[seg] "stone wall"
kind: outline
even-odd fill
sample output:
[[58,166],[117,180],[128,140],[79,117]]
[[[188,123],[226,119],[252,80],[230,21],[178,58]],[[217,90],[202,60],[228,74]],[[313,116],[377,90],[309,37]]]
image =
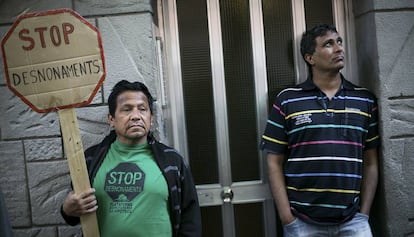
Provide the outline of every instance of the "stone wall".
[[354,10],[357,42],[358,60],[361,82],[374,91],[379,99],[382,141],[380,184],[377,197],[372,212],[372,222],[377,236],[414,236],[414,187],[413,183],[414,173],[414,67],[414,2],[410,0],[391,1],[385,0],[376,0],[360,1],[354,0]]
[[[5,197],[10,219],[16,237],[25,236],[57,237],[74,236],[80,236],[80,228],[66,226],[59,212],[61,203],[69,190],[70,184],[69,170],[62,146],[58,113],[39,114],[34,112],[7,88],[2,64],[0,70],[0,187]],[[106,103],[110,90],[117,81],[124,79],[132,81],[137,80],[144,82],[149,88],[156,100],[161,90],[155,35],[157,31],[154,24],[154,9],[150,0],[127,0],[123,1],[101,0],[32,0],[26,1],[0,0],[0,38],[4,35],[19,14],[27,12],[34,12],[60,8],[69,8],[76,11],[99,29],[102,37],[106,64],[107,74],[104,84],[89,106],[76,109],[82,141],[85,148],[100,141],[109,131],[107,123],[107,107]],[[160,121],[162,110],[160,104],[156,101],[155,107],[156,121]],[[162,138],[163,134],[156,129],[155,134]]]

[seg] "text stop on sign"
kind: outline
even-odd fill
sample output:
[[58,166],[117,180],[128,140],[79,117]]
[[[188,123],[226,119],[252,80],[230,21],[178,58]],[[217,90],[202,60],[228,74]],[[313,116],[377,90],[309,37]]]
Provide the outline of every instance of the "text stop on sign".
[[18,32],[19,39],[23,41],[27,41],[28,45],[26,46],[22,46],[23,49],[29,51],[33,49],[36,45],[35,44],[34,38],[38,38],[40,42],[42,48],[46,48],[46,43],[45,36],[46,38],[50,37],[50,40],[53,45],[49,45],[49,47],[60,47],[63,38],[65,44],[69,45],[70,43],[69,38],[69,34],[72,34],[74,31],[74,25],[65,21],[61,26],[53,25],[49,27],[38,27],[34,28],[32,32],[28,29],[23,29]]
[[74,107],[90,103],[105,78],[105,67],[102,43],[99,31],[82,17],[70,9],[61,9],[49,11],[22,15],[16,20],[1,42],[7,83],[10,89],[35,111],[40,112],[47,112],[58,109]]

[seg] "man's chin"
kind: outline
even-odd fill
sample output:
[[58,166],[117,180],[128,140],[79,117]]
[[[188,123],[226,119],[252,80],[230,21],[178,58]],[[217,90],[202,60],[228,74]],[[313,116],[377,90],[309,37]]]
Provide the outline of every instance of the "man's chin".
[[129,136],[128,139],[132,144],[140,144],[145,142],[146,140],[146,135],[138,135],[134,136]]
[[146,137],[148,134],[149,133],[145,130],[141,129],[132,133],[131,134],[132,137]]
[[118,135],[118,139],[121,143],[128,144],[141,144],[145,143],[147,139],[146,134],[127,134],[125,135]]
[[129,138],[134,139],[141,139],[142,137],[146,137],[147,135],[146,133],[142,132],[131,132],[133,133],[129,133],[128,136]]
[[131,134],[133,136],[138,135],[136,134],[143,136],[141,135],[146,134],[146,130],[145,128],[136,126],[137,127],[131,127],[128,129],[126,131],[127,134]]

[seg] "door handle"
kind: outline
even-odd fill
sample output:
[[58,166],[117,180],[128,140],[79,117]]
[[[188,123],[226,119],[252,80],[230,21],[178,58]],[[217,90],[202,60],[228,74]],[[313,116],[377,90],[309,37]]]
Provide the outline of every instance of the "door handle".
[[232,200],[234,196],[234,194],[231,188],[229,187],[224,187],[221,193],[221,197],[224,203],[230,203]]

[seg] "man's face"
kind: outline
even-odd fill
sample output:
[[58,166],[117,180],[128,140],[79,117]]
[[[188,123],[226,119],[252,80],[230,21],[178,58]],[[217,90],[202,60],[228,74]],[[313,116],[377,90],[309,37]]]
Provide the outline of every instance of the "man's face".
[[343,40],[338,34],[334,32],[328,31],[325,35],[317,37],[315,40],[316,42],[315,52],[311,55],[307,55],[306,59],[312,66],[313,70],[335,72],[339,72],[344,66],[344,55]]
[[115,112],[115,116],[108,115],[109,122],[111,127],[115,129],[119,142],[126,144],[142,144],[147,142],[147,136],[150,130],[151,126],[151,122],[152,116],[149,105],[148,100],[144,93],[137,91],[126,91],[118,95],[117,100],[117,106]]

